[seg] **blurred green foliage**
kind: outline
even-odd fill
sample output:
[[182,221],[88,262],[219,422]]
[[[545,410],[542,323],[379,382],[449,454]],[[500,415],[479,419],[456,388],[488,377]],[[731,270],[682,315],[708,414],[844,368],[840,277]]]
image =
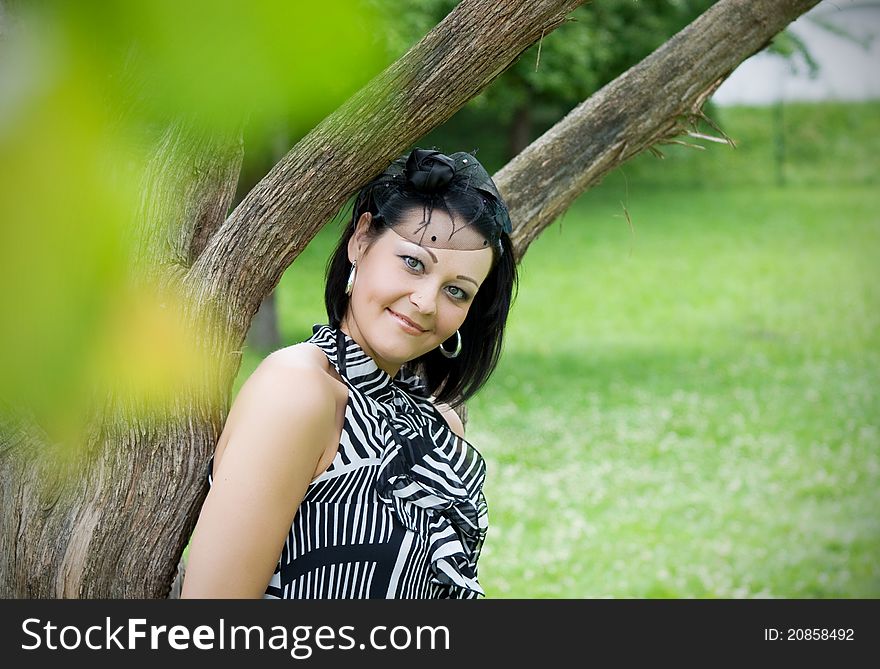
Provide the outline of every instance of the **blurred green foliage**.
[[[568,15],[565,23],[525,51],[513,65],[482,94],[469,103],[469,107],[486,109],[495,122],[503,125],[510,122],[516,109],[523,105],[547,107],[546,114],[557,120],[571,108],[646,56],[713,4],[716,0],[680,0],[652,3],[629,0],[605,0],[583,4]],[[390,54],[400,55],[444,18],[459,3],[454,0],[428,0],[418,3],[400,3],[393,0],[369,0],[386,19],[388,30],[383,34]]]
[[282,118],[294,120],[322,117],[334,110],[355,90],[384,65],[386,59],[364,35],[378,24],[368,5],[355,0],[317,5],[270,0],[244,3],[231,2],[155,0],[148,2],[61,2],[51,3],[56,14],[51,18],[65,28],[70,47],[88,69],[111,86],[110,96],[119,100],[137,94],[138,113],[152,113],[163,119],[190,115],[202,124],[222,129],[239,127],[245,117],[256,126]]
[[356,0],[319,6],[273,0],[244,3],[154,0],[142,3],[50,0],[37,3],[5,3],[0,34],[0,281],[4,285],[0,305],[4,321],[0,334],[0,399],[30,408],[52,441],[73,444],[81,438],[93,391],[105,398],[108,386],[121,381],[144,400],[174,391],[182,375],[187,375],[185,334],[150,288],[133,289],[132,256],[139,241],[132,238],[142,201],[142,177],[154,143],[168,124],[184,119],[196,131],[212,133],[255,123],[283,122],[306,127],[332,111],[385,65],[387,58],[367,36],[378,31],[375,12]]

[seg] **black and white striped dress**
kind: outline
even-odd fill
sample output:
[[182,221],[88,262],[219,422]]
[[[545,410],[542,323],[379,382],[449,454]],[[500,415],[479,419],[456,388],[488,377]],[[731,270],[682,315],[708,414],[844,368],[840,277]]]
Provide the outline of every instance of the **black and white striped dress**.
[[392,379],[347,334],[326,325],[315,325],[308,341],[320,347],[350,389],[338,451],[329,468],[311,482],[286,539],[277,566],[264,598],[474,598],[484,593],[477,579],[477,563],[488,525],[487,506],[482,491],[485,474],[485,462],[473,446],[453,432],[429,398],[419,378],[402,370]]

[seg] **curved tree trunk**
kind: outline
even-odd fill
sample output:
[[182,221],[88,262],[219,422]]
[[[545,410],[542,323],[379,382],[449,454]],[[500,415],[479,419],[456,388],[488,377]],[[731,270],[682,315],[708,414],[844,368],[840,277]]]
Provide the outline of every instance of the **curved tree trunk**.
[[255,312],[287,267],[354,190],[421,135],[443,122],[484,88],[544,33],[551,33],[582,0],[517,0],[501,4],[486,0],[465,0],[435,29],[291,150],[224,222],[241,160],[241,138],[203,138],[189,126],[174,124],[158,142],[144,188],[144,209],[138,214],[139,261],[134,274],[180,300],[178,319],[190,327],[197,351],[221,363],[178,393],[170,405],[158,411],[139,406],[131,397],[116,394],[96,403],[89,440],[77,460],[61,469],[63,451],[47,444],[45,435],[22,414],[0,411],[0,597],[159,597],[167,595],[183,548],[193,527],[205,492],[205,468],[225,419],[229,391],[240,361],[240,347]]
[[[254,313],[290,263],[353,192],[427,131],[441,124],[510,65],[530,45],[556,28],[581,1],[519,0],[497,3],[487,0],[463,0],[442,23],[292,149],[223,221],[242,155],[239,137],[200,139],[182,124],[170,128],[157,148],[143,199],[150,204],[139,215],[142,245],[140,273],[183,295],[180,319],[191,325],[198,347],[223,364],[179,391],[172,405],[150,414],[127,397],[114,396],[97,405],[86,450],[79,460],[66,467],[77,475],[66,478],[43,434],[25,418],[0,412],[0,597],[159,597],[167,595],[180,554],[193,526],[205,491],[205,467],[225,419],[229,390],[238,367],[241,344]],[[711,92],[737,65],[818,0],[723,0],[640,64],[587,100],[495,176],[510,205],[518,254],[581,193],[616,166],[650,145],[679,134]]]

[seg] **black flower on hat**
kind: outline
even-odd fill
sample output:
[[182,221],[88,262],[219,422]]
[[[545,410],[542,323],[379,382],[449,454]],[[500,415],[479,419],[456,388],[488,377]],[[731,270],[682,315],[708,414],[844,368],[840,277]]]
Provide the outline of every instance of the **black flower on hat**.
[[416,190],[427,193],[434,193],[449,184],[455,175],[455,163],[452,158],[435,150],[414,149],[411,153],[406,162],[405,172],[408,183]]

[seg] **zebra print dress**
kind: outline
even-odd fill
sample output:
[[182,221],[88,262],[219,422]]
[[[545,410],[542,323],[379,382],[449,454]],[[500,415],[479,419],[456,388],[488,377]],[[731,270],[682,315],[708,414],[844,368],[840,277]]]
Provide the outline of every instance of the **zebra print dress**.
[[338,451],[330,467],[311,482],[297,512],[264,598],[473,598],[485,594],[477,579],[477,563],[488,526],[487,506],[482,491],[485,475],[485,462],[473,446],[453,432],[429,398],[420,378],[403,369],[393,378],[383,370],[344,331],[316,324],[308,341],[320,347],[350,389]]

